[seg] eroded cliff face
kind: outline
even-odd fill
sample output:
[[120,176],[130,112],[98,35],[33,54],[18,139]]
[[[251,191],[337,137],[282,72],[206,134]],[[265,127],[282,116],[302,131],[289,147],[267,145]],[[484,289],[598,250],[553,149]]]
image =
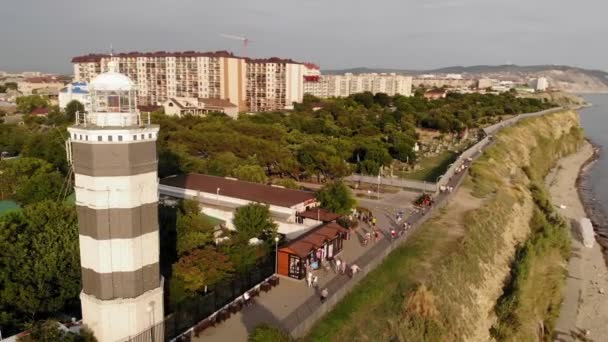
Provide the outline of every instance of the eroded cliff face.
[[475,196],[482,199],[480,206],[465,213],[463,222],[453,224],[464,224],[465,232],[452,249],[443,255],[424,284],[424,291],[430,291],[437,314],[432,316],[419,314],[415,312],[406,312],[402,324],[403,338],[419,334],[426,337],[422,340],[457,341],[488,341],[493,339],[492,328],[497,322],[495,307],[509,279],[517,249],[529,239],[532,230],[531,225],[534,215],[538,215],[538,208],[530,188],[532,180],[544,176],[559,158],[575,151],[583,138],[579,124],[578,114],[570,110],[542,117],[525,120],[513,127],[505,129],[497,135],[495,145],[487,149],[482,156],[471,166],[470,175],[458,192],[470,192]]

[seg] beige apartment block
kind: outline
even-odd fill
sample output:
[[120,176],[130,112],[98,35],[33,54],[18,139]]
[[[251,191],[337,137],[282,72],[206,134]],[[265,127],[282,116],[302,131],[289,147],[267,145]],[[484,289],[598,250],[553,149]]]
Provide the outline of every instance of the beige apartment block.
[[138,85],[137,94],[140,105],[161,105],[171,98],[223,99],[237,106],[239,112],[250,112],[290,109],[293,102],[301,102],[304,94],[304,77],[311,69],[312,64],[305,64],[286,59],[273,58],[267,59],[254,59],[239,57],[226,51],[210,52],[187,52],[124,53],[111,55],[92,54],[73,58],[75,81],[89,81],[99,74],[108,70],[108,62],[113,61],[118,63],[119,71],[134,80]]

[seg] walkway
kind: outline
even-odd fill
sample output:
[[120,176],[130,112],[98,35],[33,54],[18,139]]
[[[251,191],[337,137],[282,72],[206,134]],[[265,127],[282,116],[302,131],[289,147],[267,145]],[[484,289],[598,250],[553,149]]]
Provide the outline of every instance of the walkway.
[[[268,323],[290,332],[296,330],[300,333],[305,329],[301,325],[313,315],[320,316],[332,307],[326,306],[323,310],[319,310],[321,306],[318,293],[312,288],[307,287],[305,281],[299,281],[281,276],[280,284],[269,292],[256,297],[254,304],[238,313],[233,315],[226,321],[217,326],[204,330],[198,338],[194,337],[192,341],[246,341],[249,333],[260,323]],[[339,258],[350,264],[354,263],[360,266],[365,274],[371,270],[395,247],[405,241],[412,230],[395,242],[390,242],[390,227],[396,227],[395,214],[400,210],[405,210],[409,215],[406,220],[416,228],[427,218],[429,213],[414,212],[412,203],[419,194],[410,192],[401,192],[394,194],[386,194],[379,200],[359,199],[360,205],[371,210],[374,216],[378,217],[378,226],[381,232],[380,240],[367,246],[362,246],[362,235],[370,228],[363,222],[349,240],[345,241],[345,247]],[[352,279],[344,275],[338,275],[333,271],[319,271],[319,288],[328,288],[330,295],[328,302],[337,302],[339,298],[332,301],[332,295],[346,287],[352,287],[362,276]],[[461,172],[451,179],[448,185],[456,188],[466,172]],[[449,194],[436,195],[437,208],[444,203]]]

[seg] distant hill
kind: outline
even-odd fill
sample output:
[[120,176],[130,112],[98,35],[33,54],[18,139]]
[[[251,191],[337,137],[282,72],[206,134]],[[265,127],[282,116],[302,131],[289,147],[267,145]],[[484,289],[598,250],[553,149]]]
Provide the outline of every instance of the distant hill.
[[494,66],[486,65],[477,65],[475,66],[455,66],[429,70],[415,70],[383,68],[367,68],[363,67],[339,70],[323,70],[323,74],[364,73],[376,72],[379,73],[397,73],[406,74],[414,76],[425,74],[441,74],[454,73],[475,78],[485,77],[501,79],[506,79],[524,82],[529,78],[540,77],[547,77],[551,86],[565,91],[577,93],[608,93],[608,72],[600,70],[593,70],[561,65],[537,65],[533,66],[501,65]]

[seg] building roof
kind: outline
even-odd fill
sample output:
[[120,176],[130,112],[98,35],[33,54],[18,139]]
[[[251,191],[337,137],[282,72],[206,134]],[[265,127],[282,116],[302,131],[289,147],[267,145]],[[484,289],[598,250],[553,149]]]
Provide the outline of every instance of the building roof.
[[229,107],[237,107],[236,105],[225,99],[209,98],[198,98],[199,102],[201,102],[205,104],[205,106],[214,107],[228,108]]
[[334,222],[328,223],[313,229],[291,241],[286,245],[281,248],[281,250],[292,253],[302,258],[306,257],[310,252],[318,248],[322,247],[325,242],[329,240],[332,240],[337,237],[340,232],[347,232],[347,230]]
[[129,79],[126,75],[114,72],[106,72],[108,73],[103,73],[92,79],[89,85],[90,89],[97,90],[108,91],[112,90],[123,91],[131,90],[135,88],[135,83]]
[[320,221],[325,222],[331,222],[336,220],[342,216],[342,215],[331,212],[319,207],[315,207],[317,208],[312,208],[303,212],[296,214],[301,217]]
[[190,51],[180,52],[169,52],[165,51],[149,52],[133,52],[113,54],[91,54],[73,57],[72,59],[72,63],[92,63],[99,62],[104,58],[116,57],[125,58],[152,57],[218,57],[242,59],[249,63],[284,63],[301,64],[318,68],[319,67],[311,63],[303,63],[294,61],[290,59],[285,59],[276,57],[255,59],[241,56],[237,56],[230,52],[222,50],[223,51],[205,52]]
[[199,174],[189,174],[185,175],[173,176],[160,180],[160,184],[175,187],[198,191],[215,194],[218,188],[220,196],[226,196],[256,202],[284,207],[291,207],[301,203],[314,201],[316,196],[311,192],[282,188],[221,177]]
[[36,108],[29,114],[34,115],[48,115],[49,111],[48,108]]

